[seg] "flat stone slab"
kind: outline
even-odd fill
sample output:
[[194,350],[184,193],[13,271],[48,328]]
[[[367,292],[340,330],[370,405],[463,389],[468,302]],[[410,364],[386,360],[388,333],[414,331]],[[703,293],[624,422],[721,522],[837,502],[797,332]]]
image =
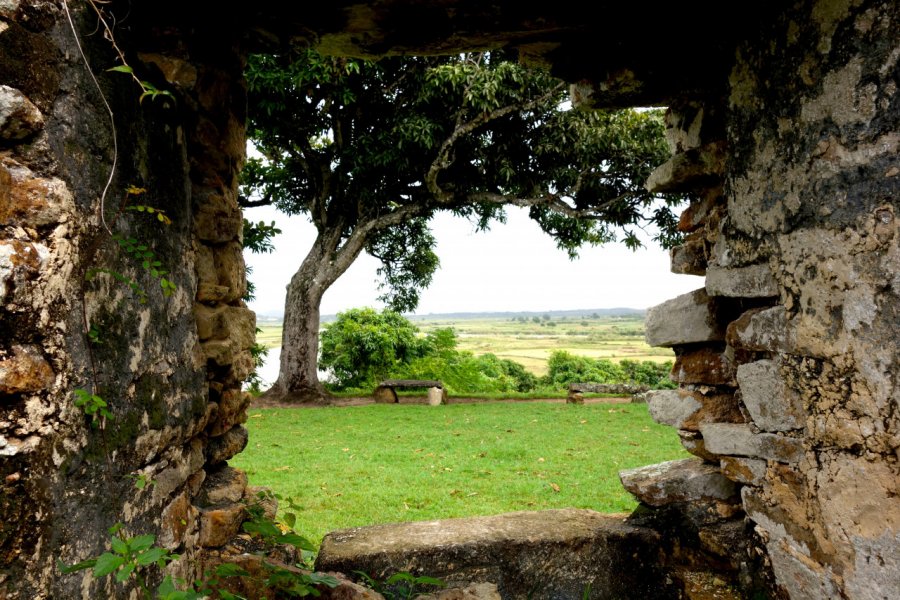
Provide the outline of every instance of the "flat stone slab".
[[737,488],[732,481],[723,476],[718,466],[706,463],[699,459],[689,458],[622,471],[618,474],[625,488],[642,502],[651,506],[659,507],[677,503],[735,499],[737,495]]
[[645,321],[645,334],[648,345],[668,347],[688,344],[724,341],[725,329],[716,319],[714,302],[707,294],[704,287],[694,291],[677,297],[649,309]]
[[518,512],[492,516],[379,525],[335,531],[325,537],[316,562],[317,571],[364,572],[378,580],[400,571],[440,578],[449,586],[463,587],[473,583],[495,583],[503,599],[537,598],[559,600],[579,599],[590,584],[591,598],[675,598],[676,594],[657,565],[660,536],[652,530],[624,523],[624,515],[607,515],[582,509],[560,509],[536,512]]
[[799,438],[789,437],[772,433],[756,433],[746,424],[709,423],[700,425],[700,431],[703,436],[706,450],[713,454],[718,455],[740,456],[770,460],[787,463],[796,463],[803,455],[804,451],[803,440]]

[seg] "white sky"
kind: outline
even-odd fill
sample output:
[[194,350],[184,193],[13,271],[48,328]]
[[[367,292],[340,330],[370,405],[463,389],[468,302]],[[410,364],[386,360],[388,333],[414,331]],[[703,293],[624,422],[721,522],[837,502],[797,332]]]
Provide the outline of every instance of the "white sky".
[[[420,294],[419,315],[458,312],[548,311],[553,310],[611,308],[646,308],[703,286],[702,277],[670,274],[668,253],[647,240],[644,248],[633,253],[620,243],[583,248],[578,259],[572,261],[528,217],[525,209],[509,208],[507,224],[495,223],[489,232],[476,233],[473,225],[465,219],[446,214],[438,215],[430,224],[438,243],[436,252],[441,263],[432,284]],[[244,254],[253,271],[250,277],[256,286],[256,299],[249,307],[261,315],[282,315],[284,306],[285,287],[313,242],[315,230],[303,217],[288,217],[269,207],[245,209],[245,218],[254,221],[274,221],[283,232],[273,240],[277,250],[271,254]],[[355,307],[370,306],[379,308],[376,270],[379,261],[362,254],[354,264],[324,296],[321,309],[323,316]]]

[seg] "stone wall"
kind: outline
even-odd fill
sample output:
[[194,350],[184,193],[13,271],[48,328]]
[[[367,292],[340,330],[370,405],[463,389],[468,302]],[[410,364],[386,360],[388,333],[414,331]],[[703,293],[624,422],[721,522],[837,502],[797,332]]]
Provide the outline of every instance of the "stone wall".
[[[110,525],[123,521],[126,535],[154,534],[159,545],[186,555],[168,571],[191,576],[190,559],[199,548],[223,544],[240,526],[247,478],[224,463],[243,448],[247,435],[243,427],[248,399],[239,386],[253,366],[248,350],[254,337],[255,317],[243,304],[245,285],[241,245],[242,222],[236,203],[236,176],[244,157],[243,51],[224,30],[213,36],[185,36],[182,29],[143,19],[144,31],[117,28],[118,40],[139,76],[173,93],[174,98],[139,101],[140,89],[125,75],[105,71],[117,63],[112,45],[95,32],[97,21],[85,3],[70,3],[86,55],[104,93],[102,98],[85,67],[61,3],[36,0],[0,1],[0,301],[0,598],[120,597],[124,589],[103,588],[86,572],[61,577],[56,560],[73,563],[108,550]],[[171,297],[163,297],[160,282],[116,243],[112,235],[135,239],[153,252],[177,287]],[[96,423],[74,404],[76,388],[105,399],[111,416]],[[172,223],[167,226],[150,215],[125,208],[139,204],[160,208]],[[100,203],[114,159],[118,165],[102,205]],[[104,96],[115,116],[115,143]],[[145,193],[127,194],[129,186],[144,188]]]
[[650,179],[655,189],[685,189],[700,193],[680,219],[687,242],[672,251],[672,271],[706,275],[705,288],[652,308],[647,321],[649,343],[674,347],[677,357],[673,375],[681,390],[656,394],[649,403],[655,419],[677,428],[687,450],[719,466],[726,477],[740,485],[743,507],[765,546],[779,588],[793,598],[885,598],[900,595],[900,387],[897,380],[900,291],[897,209],[900,98],[897,93],[900,9],[890,2],[800,2],[739,48],[725,101],[688,102],[669,109],[669,139],[676,156]]
[[[755,3],[707,36],[698,27],[721,2],[649,12],[643,5],[623,3],[597,21],[565,4],[518,11],[520,3],[459,1],[460,5],[398,2],[297,6],[266,2],[238,11],[210,10],[206,3],[115,3],[117,39],[139,76],[173,92],[174,100],[144,100],[126,75],[106,72],[116,59],[84,2],[70,2],[90,62],[115,116],[115,128],[76,47],[61,0],[0,0],[0,407],[0,596],[12,598],[115,597],[127,592],[102,588],[85,573],[60,577],[55,561],[75,562],[107,549],[107,527],[120,520],[129,535],[148,533],[186,557],[169,568],[186,576],[198,551],[223,544],[241,524],[247,478],[225,462],[246,444],[246,400],[239,383],[249,370],[254,319],[243,305],[244,277],[235,181],[244,154],[244,39],[265,48],[316,40],[348,54],[447,51],[504,44],[572,79],[579,95],[598,107],[634,102],[667,104],[672,159],[648,182],[655,190],[692,190],[697,198],[680,219],[686,243],[672,252],[673,271],[707,276],[705,288],[664,304],[648,316],[649,341],[675,348],[678,390],[657,395],[649,405],[656,419],[674,426],[698,461],[652,468],[622,477],[649,507],[634,519],[675,531],[666,555],[687,590],[699,573],[720,573],[750,590],[770,565],[775,581],[770,593],[802,598],[876,598],[900,596],[900,394],[896,338],[900,335],[898,202],[900,7],[884,0],[808,0]],[[119,248],[100,218],[101,209],[112,233],[147,243],[178,288],[165,298],[157,280]],[[95,425],[74,403],[76,388],[104,397],[112,416]],[[405,31],[411,13],[430,25],[452,14],[452,28]],[[165,227],[144,213],[119,208],[138,203],[162,209],[173,223]],[[118,166],[101,206],[114,155]],[[148,190],[128,195],[129,185]]]

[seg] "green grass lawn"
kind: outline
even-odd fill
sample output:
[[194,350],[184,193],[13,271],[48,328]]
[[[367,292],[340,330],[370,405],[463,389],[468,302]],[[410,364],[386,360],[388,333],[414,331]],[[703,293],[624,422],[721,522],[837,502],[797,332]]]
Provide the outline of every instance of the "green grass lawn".
[[354,407],[307,409],[250,409],[248,448],[229,462],[248,472],[251,484],[266,486],[302,506],[295,529],[318,544],[324,534],[335,529],[368,524],[494,514],[512,511],[568,507],[589,508],[604,512],[630,512],[637,504],[620,484],[616,473],[622,469],[685,457],[675,430],[652,423],[644,404],[604,404],[576,405],[522,402],[448,405],[437,407],[414,405],[373,405]]

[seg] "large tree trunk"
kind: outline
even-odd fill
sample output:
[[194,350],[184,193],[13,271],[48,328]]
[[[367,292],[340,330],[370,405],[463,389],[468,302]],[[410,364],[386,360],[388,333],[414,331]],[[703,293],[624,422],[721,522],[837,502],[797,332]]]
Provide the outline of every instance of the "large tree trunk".
[[337,250],[338,240],[320,235],[288,285],[285,306],[279,376],[277,382],[265,395],[266,400],[278,402],[301,403],[326,402],[328,395],[318,378],[318,355],[320,316],[320,303],[325,292],[349,267],[357,257],[364,245],[362,240],[353,236]]

